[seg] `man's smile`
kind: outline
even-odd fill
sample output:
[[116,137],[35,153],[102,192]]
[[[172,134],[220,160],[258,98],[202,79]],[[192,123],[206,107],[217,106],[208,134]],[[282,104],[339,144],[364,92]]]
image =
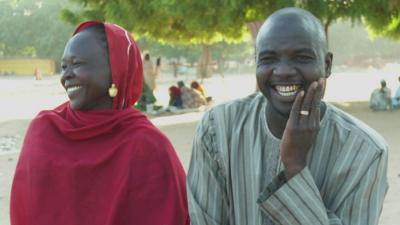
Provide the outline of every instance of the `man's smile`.
[[286,97],[295,96],[296,94],[300,89],[300,85],[275,85],[274,88],[278,93],[280,95]]

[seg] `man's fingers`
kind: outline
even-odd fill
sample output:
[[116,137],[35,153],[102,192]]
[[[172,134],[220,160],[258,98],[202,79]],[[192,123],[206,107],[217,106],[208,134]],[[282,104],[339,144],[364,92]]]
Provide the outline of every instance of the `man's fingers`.
[[323,96],[325,82],[325,78],[322,78],[318,80],[318,85],[316,89],[311,103],[310,114],[314,114],[319,110],[320,106],[321,100]]
[[301,106],[303,99],[304,95],[304,91],[302,90],[297,94],[290,113],[290,118],[295,121],[298,121],[300,113]]
[[302,118],[305,119],[310,116],[311,106],[316,90],[317,86],[318,86],[317,82],[314,81],[309,87],[306,94],[305,95],[302,106],[301,107],[301,111],[300,113]]
[[320,109],[321,99],[323,95],[324,87],[324,80],[320,79],[318,82],[318,86],[317,87],[311,104],[310,113],[310,118],[315,127],[318,123],[319,125],[320,117]]

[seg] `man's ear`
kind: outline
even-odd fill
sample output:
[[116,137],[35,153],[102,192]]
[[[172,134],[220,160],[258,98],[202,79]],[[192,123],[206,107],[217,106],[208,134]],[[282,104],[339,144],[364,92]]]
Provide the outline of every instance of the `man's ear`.
[[326,53],[325,58],[325,78],[328,78],[331,74],[332,65],[333,59],[333,54],[331,52],[327,52],[329,53]]

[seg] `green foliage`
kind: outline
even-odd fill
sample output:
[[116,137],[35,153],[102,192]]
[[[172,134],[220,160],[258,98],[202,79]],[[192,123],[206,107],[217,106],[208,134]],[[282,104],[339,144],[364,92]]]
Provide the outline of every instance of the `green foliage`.
[[[238,13],[237,8],[233,8],[229,7],[230,1],[218,1],[208,0],[202,1],[180,0],[117,0],[113,1],[91,0],[76,0],[85,6],[83,10],[77,13],[67,9],[63,10],[63,18],[72,23],[76,24],[78,16],[81,21],[91,19],[107,20],[118,24],[137,35],[164,42],[179,44],[208,44],[218,42],[224,39],[231,42],[243,40],[246,36],[247,32],[243,22],[239,21],[244,19]],[[96,12],[95,14],[88,14],[89,11]]]
[[349,22],[339,22],[331,25],[329,35],[331,38],[331,43],[330,48],[334,54],[334,64],[345,64],[353,61],[359,60],[374,59],[372,63],[378,63],[382,59],[397,59],[400,51],[400,45],[397,43],[384,38],[378,38],[372,39],[368,37],[368,32],[362,24],[352,24]]
[[187,62],[191,63],[195,63],[201,55],[201,48],[196,45],[179,45],[177,44],[173,45],[159,42],[145,38],[140,38],[137,42],[142,53],[148,52],[153,58],[161,56],[168,59],[175,59],[184,58]]
[[5,57],[32,57],[49,58],[58,61],[61,57],[65,44],[72,32],[73,27],[62,21],[59,17],[59,9],[66,6],[67,0],[56,1],[48,0],[35,1],[33,0],[15,0],[13,1],[0,1],[0,33],[0,56]]
[[137,36],[145,37],[163,42],[185,44],[210,44],[223,41],[228,42],[241,42],[249,35],[246,27],[247,23],[263,20],[277,9],[294,6],[307,9],[320,18],[327,32],[329,25],[340,18],[354,22],[360,21],[364,18],[376,33],[386,35],[391,35],[399,30],[398,10],[393,12],[392,8],[400,6],[399,0],[200,0],[116,0],[112,1],[96,0],[72,0],[82,5],[84,9],[78,13],[64,10],[63,17],[74,24],[83,20],[92,19],[106,20],[119,24],[132,32]]
[[368,3],[365,7],[367,12],[364,17],[364,18],[370,32],[376,36],[384,36],[395,39],[400,39],[400,0],[383,1],[387,4],[383,4],[378,0],[368,1]]
[[242,62],[247,59],[253,54],[254,50],[254,46],[248,40],[247,42],[243,42],[236,44],[232,44],[225,42],[221,42],[211,45],[212,58],[217,59],[222,59],[226,61],[230,60],[235,61],[242,61]]
[[[176,59],[183,58],[189,63],[194,63],[198,60],[202,53],[202,49],[200,45],[184,45],[176,44],[174,45],[162,43],[144,38],[140,38],[137,42],[142,52],[149,52],[153,58],[159,57],[160,56],[164,58],[171,59]],[[217,60],[221,59],[225,60],[242,61],[246,59],[252,55],[254,48],[252,44],[248,42],[235,43],[219,42],[213,44],[209,46],[211,51],[212,58]]]

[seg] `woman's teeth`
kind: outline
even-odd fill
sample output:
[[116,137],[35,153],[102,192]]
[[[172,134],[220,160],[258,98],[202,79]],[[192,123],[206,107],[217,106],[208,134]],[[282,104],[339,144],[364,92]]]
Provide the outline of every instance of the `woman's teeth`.
[[71,86],[73,87],[68,87],[67,90],[68,95],[69,94],[81,88],[83,86]]
[[289,86],[276,85],[275,88],[280,95],[285,97],[294,96],[297,92],[298,91],[300,86],[298,85],[287,85]]

